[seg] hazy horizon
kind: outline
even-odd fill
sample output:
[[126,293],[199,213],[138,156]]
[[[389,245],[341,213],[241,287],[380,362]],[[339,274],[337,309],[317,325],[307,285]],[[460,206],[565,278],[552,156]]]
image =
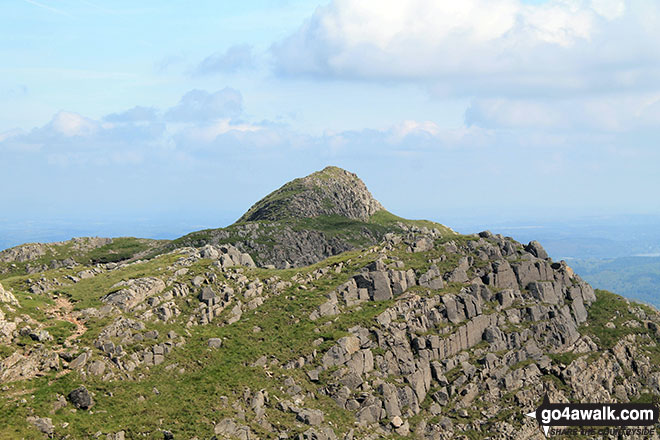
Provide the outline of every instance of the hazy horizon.
[[0,172],[10,189],[0,193],[1,217],[17,223],[62,218],[78,227],[105,217],[147,219],[158,230],[169,215],[177,214],[176,224],[220,226],[247,209],[251,204],[284,183],[332,164],[356,172],[390,211],[406,217],[426,217],[443,222],[445,216],[489,218],[504,213],[510,218],[533,218],[660,214],[658,128],[660,124],[660,87],[655,79],[660,68],[660,4],[635,0],[586,0],[572,3],[558,0],[471,0],[460,2],[305,1],[220,3],[208,1],[164,6],[159,1],[129,2],[26,0],[5,3],[0,19],[0,52],[3,57],[0,80]]

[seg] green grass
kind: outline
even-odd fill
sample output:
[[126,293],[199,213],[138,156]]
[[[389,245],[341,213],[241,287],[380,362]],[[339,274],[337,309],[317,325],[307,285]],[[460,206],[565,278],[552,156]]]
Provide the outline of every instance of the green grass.
[[[258,277],[262,280],[275,276],[289,281],[297,274],[305,276],[320,268],[331,267],[325,276],[307,284],[308,290],[299,289],[296,283],[279,295],[272,295],[257,309],[244,312],[240,321],[231,325],[220,325],[231,306],[210,325],[186,327],[187,317],[198,303],[192,291],[190,305],[184,297],[175,299],[183,315],[168,322],[146,321],[147,330],[159,330],[159,342],[166,341],[169,329],[187,337],[185,347],[173,349],[162,365],[150,367],[140,366],[129,378],[114,369],[117,379],[106,383],[96,377],[81,378],[75,371],[57,379],[53,373],[27,381],[8,384],[9,388],[0,398],[0,438],[43,438],[24,421],[29,413],[52,418],[59,435],[87,439],[99,430],[104,434],[124,430],[128,438],[162,438],[161,428],[172,431],[176,438],[210,438],[214,423],[225,417],[235,418],[236,410],[231,406],[241,401],[246,388],[268,391],[272,402],[266,409],[269,422],[287,426],[291,437],[309,428],[296,422],[294,414],[282,412],[275,408],[277,401],[291,398],[283,391],[285,378],[292,377],[304,392],[317,395],[306,400],[303,406],[323,410],[326,423],[331,422],[339,438],[353,426],[354,415],[340,408],[327,396],[318,393],[319,386],[308,381],[305,373],[318,365],[322,354],[355,325],[376,328],[375,318],[396,301],[368,302],[346,309],[339,315],[310,321],[308,315],[326,300],[326,294],[380,256],[378,252],[369,252],[363,249],[340,254],[308,267],[283,270],[259,268],[241,270],[251,279]],[[100,299],[119,281],[148,276],[157,276],[166,281],[171,274],[170,266],[181,257],[175,254],[161,256],[58,288],[54,293],[67,296],[77,310],[101,305]],[[660,350],[646,328],[633,329],[622,325],[625,321],[637,319],[624,299],[608,292],[596,291],[597,301],[591,306],[588,324],[580,328],[581,332],[594,336],[601,347],[610,348],[621,337],[633,333],[643,336],[648,343],[645,349],[653,362],[660,359]],[[365,222],[330,216],[283,222],[273,226],[316,230],[328,235],[358,240],[363,231],[380,236],[397,228],[397,222],[409,222],[384,211]],[[2,282],[14,291],[23,307],[16,314],[27,313],[43,323],[54,338],[53,345],[60,343],[76,329],[71,323],[48,318],[44,310],[53,305],[51,294],[27,296],[27,275],[12,275]],[[460,246],[479,238],[459,236],[441,229],[443,236],[435,241],[433,250],[422,253],[409,253],[403,244],[388,252],[391,258],[386,261],[401,260],[406,269],[414,269],[418,277],[446,252],[442,245],[453,240]],[[71,412],[70,406],[50,414],[56,393],[65,394],[84,383],[95,395],[96,405],[91,412],[83,411]],[[122,239],[87,254],[96,261],[132,256],[150,250],[134,239]],[[504,420],[518,425],[521,418],[512,394],[502,399],[506,407],[480,431],[466,431],[467,438],[485,438],[489,428]],[[115,317],[91,318],[85,323],[89,329],[81,338],[80,346],[90,346],[104,327]],[[214,271],[222,282],[234,283],[212,267],[208,259],[194,262],[180,282],[188,282],[196,275]],[[278,367],[291,360],[311,356],[315,350],[320,355],[302,369],[285,370]],[[246,422],[258,438],[275,438],[254,422],[250,408],[241,403],[246,409]],[[456,267],[459,256],[448,254],[446,260],[437,263],[442,274]],[[542,379],[570,395],[571,389],[554,375],[546,375]],[[565,353],[551,356],[555,363],[569,364],[580,354]],[[45,277],[60,279],[82,268],[73,270],[61,269],[44,272]],[[455,423],[469,422],[477,417],[481,404],[477,399],[467,419],[453,417]],[[449,283],[444,289],[429,293],[435,295],[460,291],[464,284]],[[277,366],[251,367],[255,360],[265,355],[269,362],[277,359]],[[225,342],[220,349],[208,349],[207,342],[210,337],[221,337]],[[428,416],[429,397],[422,402],[423,414],[409,420],[412,425]],[[140,350],[156,342],[148,341],[123,347],[129,353]],[[455,380],[463,374],[460,366],[446,373],[447,380]],[[321,375],[321,385],[333,382],[332,370]],[[200,231],[197,236],[207,240],[213,237],[213,232]],[[410,293],[426,295],[426,289],[415,287]],[[0,358],[10,355],[10,351],[0,346]],[[513,369],[526,367],[531,361],[514,364]],[[613,320],[617,329],[607,329],[604,324]],[[441,227],[428,221],[415,226]],[[331,268],[343,263],[343,270],[338,274]],[[230,399],[227,406],[221,406],[221,395]],[[386,354],[383,349],[373,349],[374,356]],[[318,338],[324,339],[318,348],[311,343]],[[488,348],[484,341],[471,350]],[[355,438],[363,438],[364,432],[357,430]],[[262,329],[257,334],[252,331],[256,325]],[[456,401],[444,408],[450,411]],[[29,402],[19,403],[22,396]],[[653,310],[641,307],[648,314]],[[643,394],[639,399],[651,398]]]
[[[588,316],[587,325],[581,327],[581,332],[597,338],[599,342],[599,347],[603,349],[610,349],[623,337],[630,334],[647,334],[648,330],[644,326],[637,328],[630,328],[622,324],[631,320],[637,320],[637,318],[629,309],[631,306],[624,298],[608,291],[598,289],[595,291],[597,299],[590,307],[588,311]],[[610,328],[606,327],[607,322],[612,322],[616,328]]]
[[[147,438],[163,438],[158,429],[167,429],[184,438],[195,436],[206,439],[212,433],[213,423],[226,416],[235,416],[232,407],[220,407],[220,396],[227,396],[232,404],[239,399],[247,385],[253,390],[267,389],[273,402],[289,397],[280,390],[286,377],[291,376],[310,393],[316,388],[303,377],[305,371],[273,369],[273,378],[262,368],[248,366],[263,355],[278,360],[279,364],[311,354],[314,349],[311,342],[320,336],[313,330],[319,325],[306,318],[325,298],[325,292],[347,279],[349,274],[330,272],[327,276],[315,281],[309,290],[298,290],[293,286],[280,295],[271,297],[261,307],[245,313],[240,321],[232,325],[221,327],[210,325],[192,327],[184,349],[176,349],[168,356],[165,364],[148,369],[141,367],[136,373],[145,372],[143,380],[124,380],[105,383],[91,376],[84,380],[72,373],[54,381],[51,377],[34,379],[14,386],[30,388],[35,397],[28,402],[36,414],[51,417],[57,427],[66,422],[70,427],[57,431],[75,438],[87,438],[99,430],[104,433],[124,430],[130,439],[144,432],[152,432]],[[119,279],[154,274],[155,269],[171,263],[166,257],[97,276],[66,289],[78,309],[98,303],[98,297]],[[71,413],[69,407],[49,415],[56,393],[65,394],[83,382],[95,395],[96,405],[92,410],[94,414],[82,411]],[[322,334],[329,343],[344,335],[347,328],[364,319],[368,321],[388,305],[384,303],[374,307],[365,307],[363,313],[350,314],[327,327]],[[306,401],[305,406],[323,410],[326,420],[339,427],[349,427],[352,422],[352,414],[339,408],[328,396]],[[350,268],[365,265],[375,257],[372,253],[364,257],[354,252],[335,257],[330,261],[304,269],[303,273],[340,261]],[[16,399],[1,399],[0,412],[10,420],[24,420],[27,413],[25,406],[15,405]],[[267,410],[269,421],[278,421],[292,427],[293,435],[306,427],[296,428],[295,415],[282,413],[271,405]],[[14,427],[0,428],[0,436],[38,438],[33,429],[21,423]],[[275,275],[288,279],[295,271],[255,269],[248,274],[263,277]],[[89,343],[107,322],[90,320],[86,339]],[[148,329],[157,328],[163,336],[169,327],[183,334],[180,324],[147,323]],[[226,341],[222,348],[215,350],[208,349],[206,342],[211,337],[221,337]],[[259,438],[273,438],[257,425],[248,423]],[[53,336],[64,337],[66,330],[57,323],[52,326]],[[167,371],[164,366],[177,363],[177,368]],[[254,334],[251,329],[258,325],[264,330]],[[138,396],[147,397],[143,403],[137,403]],[[158,396],[152,393],[154,386],[161,392]],[[178,373],[179,368],[185,368],[183,375]]]
[[53,338],[53,342],[57,344],[63,344],[65,339],[73,333],[76,329],[76,325],[70,322],[62,320],[55,320],[52,324],[44,329],[49,332]]
[[130,237],[125,238],[117,238],[108,244],[92,250],[81,259],[86,261],[80,261],[85,263],[90,262],[94,264],[99,263],[105,263],[118,262],[130,259],[137,255],[146,251],[152,247],[150,241]]

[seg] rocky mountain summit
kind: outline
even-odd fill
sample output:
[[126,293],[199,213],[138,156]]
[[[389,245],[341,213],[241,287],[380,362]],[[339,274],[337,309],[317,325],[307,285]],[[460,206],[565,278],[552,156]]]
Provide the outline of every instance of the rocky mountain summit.
[[[439,224],[404,220],[385,212],[351,173],[331,167],[280,189],[254,206],[237,225],[166,244],[125,239],[72,251],[69,245],[53,244],[48,252],[23,261],[26,250],[12,249],[15,259],[0,264],[0,438],[203,439],[479,439],[545,439],[537,423],[523,415],[537,408],[546,393],[552,402],[648,402],[660,396],[660,314],[654,309],[590,287],[564,261],[553,262],[538,242],[523,244],[489,231],[462,236]],[[292,264],[292,255],[310,254],[310,264]],[[287,251],[279,234],[301,247]],[[352,241],[364,229],[371,231],[365,242]],[[325,189],[334,194],[334,203],[323,202]],[[261,248],[268,232],[272,232],[271,248]],[[259,240],[236,231],[259,231]],[[325,247],[334,237],[346,246]],[[67,255],[67,264],[49,264]],[[349,193],[359,198],[351,205]]]
[[171,250],[183,246],[199,247],[208,244],[232,244],[243,251],[251,254],[259,265],[281,268],[300,267],[316,263],[326,258],[350,250],[378,244],[388,232],[402,232],[407,226],[419,226],[452,234],[450,228],[430,222],[416,222],[397,217],[388,212],[371,194],[364,183],[354,174],[336,167],[329,167],[305,177],[295,179],[265,197],[254,205],[234,224],[229,227],[195,232],[166,245],[163,250]]
[[237,222],[243,222],[263,220],[277,221],[287,218],[309,218],[313,217],[335,215],[357,220],[368,221],[371,216],[385,209],[379,202],[374,199],[364,183],[355,174],[336,167],[327,167],[321,171],[317,172],[305,177],[293,180],[264,198],[251,207]]

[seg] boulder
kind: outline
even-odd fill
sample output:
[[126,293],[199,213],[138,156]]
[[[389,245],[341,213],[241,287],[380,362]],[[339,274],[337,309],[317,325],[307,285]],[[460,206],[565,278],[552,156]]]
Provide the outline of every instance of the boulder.
[[375,301],[379,301],[392,299],[393,295],[390,285],[390,281],[387,273],[383,271],[379,272],[372,272],[369,274],[373,283],[373,288],[372,299]]
[[31,417],[27,417],[27,421],[33,425],[41,432],[51,437],[54,433],[54,426],[51,419],[49,418]]
[[324,419],[324,415],[322,411],[318,410],[310,409],[303,409],[299,411],[296,418],[300,421],[308,425],[318,426],[322,423]]
[[82,386],[70,392],[67,397],[68,399],[76,408],[86,410],[91,408],[94,404],[93,398],[85,386]]
[[104,373],[105,369],[105,365],[104,361],[96,360],[89,365],[87,369],[89,373],[96,376],[100,376]]
[[9,304],[15,306],[19,306],[19,302],[13,294],[13,293],[3,288],[2,284],[0,284],[0,303],[4,303]]
[[223,342],[221,338],[210,338],[208,341],[208,347],[211,348],[219,348],[221,347]]
[[549,258],[547,253],[539,242],[534,240],[534,241],[529,242],[529,243],[526,247],[525,245],[525,250],[533,255],[538,258],[543,259],[547,259]]

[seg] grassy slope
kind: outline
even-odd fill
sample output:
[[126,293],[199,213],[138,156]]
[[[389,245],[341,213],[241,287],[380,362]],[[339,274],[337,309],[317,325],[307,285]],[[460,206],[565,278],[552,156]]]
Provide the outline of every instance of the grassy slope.
[[25,274],[27,266],[33,267],[48,266],[53,261],[61,261],[72,258],[78,264],[85,265],[125,261],[140,257],[161,246],[167,241],[163,240],[155,240],[130,237],[113,238],[112,242],[103,246],[83,252],[76,250],[74,245],[71,241],[60,244],[49,244],[47,252],[43,255],[29,261],[13,263],[0,262],[0,280],[19,274]]
[[[311,290],[298,290],[295,285],[279,296],[273,296],[260,307],[244,314],[240,321],[230,326],[220,327],[213,325],[192,327],[185,346],[174,350],[163,365],[142,369],[144,380],[105,382],[93,377],[82,380],[75,371],[55,380],[55,372],[29,381],[10,384],[0,400],[0,438],[43,438],[35,430],[24,422],[32,407],[36,415],[51,417],[59,432],[71,434],[73,438],[87,438],[98,430],[104,433],[125,430],[129,439],[143,432],[151,432],[146,438],[162,438],[159,428],[175,432],[176,438],[209,437],[215,422],[234,414],[231,404],[239,399],[246,387],[256,390],[268,389],[272,403],[289,397],[282,390],[284,380],[290,376],[312,393],[316,389],[303,379],[304,371],[249,366],[263,354],[282,363],[309,354],[314,348],[311,342],[320,336],[325,341],[317,350],[327,349],[351,327],[359,323],[371,327],[375,316],[391,305],[391,301],[367,304],[353,308],[351,312],[313,322],[305,319],[313,309],[325,300],[325,294],[375,258],[378,254],[351,251],[306,268],[283,270],[252,269],[247,274],[264,279],[275,275],[286,280],[298,272],[303,274],[342,262],[345,269],[313,282]],[[69,296],[76,309],[101,305],[99,298],[120,280],[152,275],[167,277],[167,267],[178,257],[167,255],[98,276],[59,290],[59,294]],[[634,318],[629,305],[623,298],[605,291],[597,291],[598,300],[591,308],[588,323],[580,331],[598,338],[603,347],[609,348],[624,334],[648,334],[647,328],[626,328],[623,323]],[[29,295],[24,290],[26,276],[13,276],[2,281],[13,290],[23,306],[19,313],[28,313],[41,321],[48,319],[42,311],[53,302],[46,296]],[[95,395],[96,405],[91,412],[72,412],[70,406],[50,414],[56,393],[65,395],[83,382]],[[338,407],[328,398],[319,396],[317,400],[307,400],[304,406],[322,409],[338,430],[344,432],[353,425],[351,415]],[[409,254],[402,250],[395,252],[407,267],[422,273],[441,252],[437,247],[428,253]],[[292,433],[307,429],[294,421],[294,414],[277,411],[274,404],[267,408],[268,420],[291,427]],[[186,334],[182,320],[167,324],[147,322],[147,328],[159,330],[161,343],[167,331],[174,330],[180,335]],[[89,331],[82,337],[83,345],[90,344],[109,319],[88,321]],[[220,350],[209,350],[205,342],[211,337],[222,337],[226,342]],[[201,260],[191,268],[188,278],[209,270],[208,261]],[[651,344],[644,348],[652,359],[660,360],[660,350]],[[47,278],[60,277],[67,273],[66,268],[44,273]],[[259,437],[268,438],[258,425],[250,425]],[[57,330],[59,338],[66,337],[69,329],[62,327]],[[557,357],[556,362],[571,362],[574,357]],[[220,396],[229,397],[229,406],[222,407]],[[386,225],[394,220],[388,216],[378,220]],[[444,271],[457,262],[443,261]],[[615,330],[604,327],[609,320],[616,324]],[[460,286],[449,285],[444,291],[453,292]],[[257,334],[251,330],[257,325],[263,330]],[[453,237],[459,240],[470,240],[470,237]],[[69,423],[68,428],[61,428],[62,423]],[[146,400],[137,402],[141,395]],[[27,404],[19,403],[25,397]]]

